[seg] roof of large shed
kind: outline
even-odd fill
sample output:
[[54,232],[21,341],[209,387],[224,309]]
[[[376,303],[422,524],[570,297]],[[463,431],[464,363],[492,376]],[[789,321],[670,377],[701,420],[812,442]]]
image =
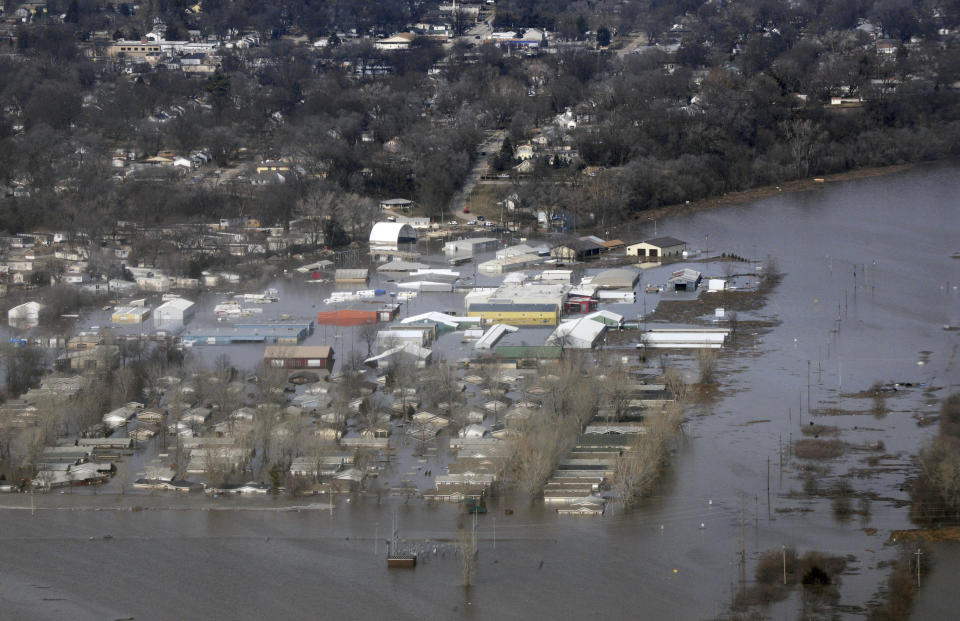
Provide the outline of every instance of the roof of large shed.
[[669,278],[669,282],[680,281],[694,281],[699,280],[702,276],[700,272],[689,268],[683,268],[683,269],[673,272]]
[[643,243],[663,248],[683,245],[687,242],[668,236],[660,237],[645,240]]
[[632,268],[614,268],[601,271],[593,277],[591,284],[606,287],[631,287],[636,284],[640,276],[640,272]]
[[295,358],[320,358],[324,359],[329,358],[332,353],[332,348],[329,346],[265,346],[264,358],[288,359]]
[[499,312],[556,312],[557,308],[556,304],[537,304],[533,303],[529,304],[482,304],[471,304],[469,308],[469,312],[482,311]]
[[396,222],[377,222],[372,228],[369,239],[370,243],[383,243],[396,244],[400,238],[412,238],[416,239],[418,236],[417,230],[408,224]]
[[335,279],[346,278],[365,278],[368,276],[369,272],[367,268],[342,268],[335,271]]
[[187,310],[195,304],[191,301],[183,298],[176,298],[167,301],[157,307],[156,311],[160,311],[170,309]]

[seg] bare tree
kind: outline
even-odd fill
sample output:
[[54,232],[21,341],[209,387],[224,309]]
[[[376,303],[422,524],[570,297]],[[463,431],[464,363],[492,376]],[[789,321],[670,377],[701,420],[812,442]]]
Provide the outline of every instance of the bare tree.
[[418,376],[414,358],[401,352],[394,356],[387,375],[387,386],[395,392],[399,393],[402,414],[405,419],[409,417],[410,411],[410,397],[418,383]]
[[379,329],[375,323],[367,323],[359,328],[358,335],[367,347],[367,357],[371,356],[378,337]]
[[614,490],[617,498],[629,506],[639,496],[649,491],[661,473],[668,457],[671,443],[677,435],[683,420],[683,406],[675,403],[659,414],[648,418],[645,433],[637,434],[633,443],[616,462],[614,478]]
[[604,374],[602,388],[602,402],[605,407],[606,418],[610,420],[621,420],[626,416],[631,396],[629,384],[630,376],[621,365],[618,364]]
[[730,340],[733,341],[737,337],[739,326],[739,317],[737,311],[733,311],[727,314],[727,322],[729,330]]
[[665,386],[674,396],[675,400],[681,402],[685,400],[687,395],[687,385],[682,373],[673,368],[667,368],[662,376]]
[[460,565],[462,584],[465,588],[471,586],[476,570],[476,564],[477,550],[476,546],[475,533],[461,524],[458,533],[456,548],[457,557]]
[[711,349],[699,349],[694,356],[698,365],[700,384],[711,384],[715,382],[717,362],[717,355],[715,350]]
[[431,366],[429,370],[422,376],[420,392],[423,396],[423,400],[432,406],[446,403],[447,412],[452,412],[462,399],[456,372],[452,365],[444,363],[438,363]]
[[257,377],[259,398],[263,402],[279,405],[285,402],[284,390],[288,383],[288,374],[284,369],[261,362],[257,366],[255,373]]
[[509,453],[511,457],[511,471],[518,485],[522,491],[532,496],[541,492],[560,459],[569,451],[575,441],[580,426],[573,417],[544,415],[531,417],[522,423],[516,436],[512,439]]

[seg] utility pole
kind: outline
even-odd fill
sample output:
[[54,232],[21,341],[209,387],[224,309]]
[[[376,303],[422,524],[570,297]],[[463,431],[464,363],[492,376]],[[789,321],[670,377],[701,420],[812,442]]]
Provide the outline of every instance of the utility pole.
[[822,385],[822,345],[818,345],[818,385]]
[[778,445],[779,467],[782,474],[783,461],[782,438],[782,433],[778,433]]
[[917,584],[918,590],[920,587],[920,568],[921,558],[922,552],[919,547],[918,547],[915,553],[917,557]]
[[476,536],[476,532],[477,514],[475,511],[473,514],[472,543],[472,549],[471,551],[473,555],[477,555]]
[[740,558],[741,578],[743,578],[743,574],[745,567],[745,550],[744,527],[744,498],[741,494],[740,511]]
[[782,545],[783,570],[783,584],[785,585],[787,584],[786,569],[786,560],[785,549],[786,549],[785,545]]
[[767,494],[768,514],[768,518],[770,513],[770,458],[768,454],[767,459]]
[[807,365],[807,398],[808,414],[810,414],[810,406],[811,398],[810,400],[811,392],[810,377],[811,367],[811,362],[808,358]]

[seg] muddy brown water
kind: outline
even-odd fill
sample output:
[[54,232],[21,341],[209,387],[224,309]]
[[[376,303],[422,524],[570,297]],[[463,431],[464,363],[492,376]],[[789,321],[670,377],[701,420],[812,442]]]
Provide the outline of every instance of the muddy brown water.
[[[836,183],[815,192],[790,194],[657,222],[658,234],[683,238],[692,246],[752,257],[775,256],[785,277],[753,318],[774,324],[750,346],[721,356],[720,376],[723,387],[714,400],[693,405],[686,435],[658,491],[628,513],[614,507],[603,518],[568,518],[523,498],[499,497],[478,521],[479,551],[475,584],[462,589],[458,564],[443,544],[470,526],[455,507],[389,498],[338,499],[332,515],[322,503],[262,498],[221,504],[202,498],[48,495],[38,499],[41,509],[33,515],[26,496],[0,496],[0,617],[17,619],[196,618],[302,618],[497,619],[625,617],[704,620],[724,611],[737,584],[739,552],[745,550],[748,577],[759,552],[786,545],[855,557],[842,579],[840,603],[850,611],[866,605],[887,577],[876,565],[897,555],[886,542],[890,529],[910,528],[902,485],[912,466],[910,458],[936,429],[918,426],[915,416],[936,412],[936,400],[956,389],[958,334],[942,328],[960,323],[960,262],[949,257],[958,250],[960,168],[936,165],[879,178]],[[857,468],[869,471],[850,481],[856,494],[873,494],[869,516],[837,521],[828,498],[803,495],[802,461],[779,455],[810,421],[840,427],[843,442],[865,447],[882,440],[885,470],[869,470],[865,461],[873,452],[858,449],[816,465],[822,488]],[[864,390],[877,381],[923,383],[887,398],[887,415],[858,414],[817,417],[809,413],[823,403],[869,413],[871,400],[838,397]],[[384,546],[394,516],[423,559],[414,571],[387,571]],[[312,316],[322,295],[313,284],[292,280],[281,285],[284,313]],[[405,313],[463,308],[458,295],[423,294]],[[263,346],[196,349],[206,359],[228,351],[239,365],[252,367]],[[771,610],[773,618],[796,618],[802,603],[793,597]],[[456,335],[447,335],[438,347],[449,360],[464,352]],[[522,330],[509,342],[540,344],[548,330]],[[646,271],[640,286],[666,280],[666,269]],[[361,341],[342,328],[338,352]],[[644,301],[611,307],[636,316]],[[309,343],[319,344],[337,336],[320,328]],[[109,510],[138,503],[151,506],[145,511]],[[693,372],[684,355],[672,354],[678,365]],[[714,264],[701,264],[705,272],[722,275]],[[216,300],[201,301],[206,314]]]

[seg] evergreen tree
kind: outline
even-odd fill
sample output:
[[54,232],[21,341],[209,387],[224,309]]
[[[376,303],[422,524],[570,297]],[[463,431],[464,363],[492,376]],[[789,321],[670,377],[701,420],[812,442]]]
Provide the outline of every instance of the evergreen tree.
[[597,31],[596,37],[598,46],[602,47],[606,47],[610,45],[611,41],[611,33],[609,29],[605,26],[601,26]]

